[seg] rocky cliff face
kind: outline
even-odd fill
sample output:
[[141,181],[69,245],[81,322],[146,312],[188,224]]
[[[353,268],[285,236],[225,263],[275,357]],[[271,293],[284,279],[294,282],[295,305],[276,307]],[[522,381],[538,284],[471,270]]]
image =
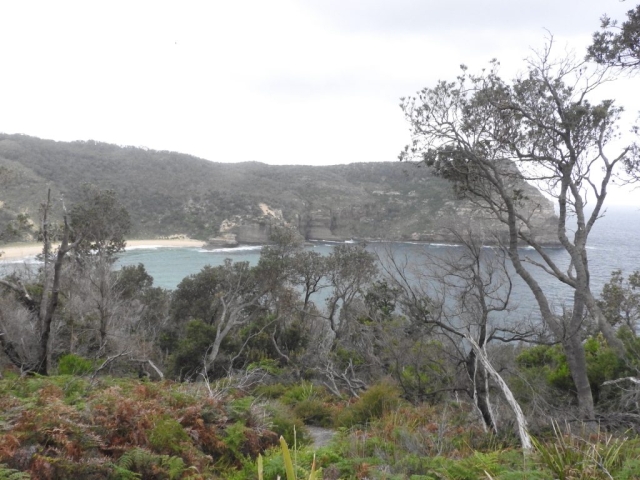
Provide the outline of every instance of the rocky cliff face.
[[[286,222],[283,217],[264,215],[224,221],[220,228],[228,233],[211,240],[212,245],[251,244],[265,244],[269,242],[270,234],[274,226],[284,226],[295,229],[307,240],[343,241],[353,239],[367,240],[412,241],[432,243],[451,243],[457,240],[455,232],[463,233],[470,232],[489,244],[496,243],[498,239],[507,240],[507,231],[505,226],[495,219],[490,212],[471,203],[450,200],[446,202],[436,211],[426,205],[413,217],[389,216],[387,212],[373,212],[374,206],[354,206],[336,209],[316,209],[294,213],[298,222],[290,223]],[[558,243],[555,233],[555,216],[552,202],[541,195],[526,206],[534,228],[532,234],[543,245],[554,245]],[[424,222],[425,216],[429,221],[427,226]]]

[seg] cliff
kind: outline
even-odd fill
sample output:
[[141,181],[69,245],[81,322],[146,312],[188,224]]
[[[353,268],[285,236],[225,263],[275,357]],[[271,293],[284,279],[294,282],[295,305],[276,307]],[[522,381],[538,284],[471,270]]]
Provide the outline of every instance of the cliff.
[[[89,183],[114,190],[129,211],[133,222],[133,236],[144,237],[166,236],[178,232],[200,239],[214,239],[214,245],[232,246],[241,243],[265,243],[274,225],[287,225],[298,230],[303,237],[310,240],[373,239],[440,242],[452,241],[450,229],[469,230],[489,238],[502,228],[488,215],[467,202],[456,199],[448,182],[436,177],[426,168],[398,162],[364,163],[318,167],[308,166],[271,166],[255,162],[235,164],[217,163],[178,153],[117,146],[98,142],[57,142],[20,135],[0,135],[0,179],[4,180],[0,194],[0,226],[25,213],[37,221],[39,205],[50,186],[54,199],[63,194],[68,205],[77,200],[80,185]],[[523,183],[524,200],[532,212],[536,225],[535,234],[548,243],[554,243],[552,203],[531,186]]]

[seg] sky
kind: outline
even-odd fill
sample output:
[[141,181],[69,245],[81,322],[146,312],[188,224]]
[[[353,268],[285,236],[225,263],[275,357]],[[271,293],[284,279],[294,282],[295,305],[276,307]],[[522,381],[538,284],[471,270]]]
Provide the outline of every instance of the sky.
[[[503,75],[509,77],[524,69],[524,59],[543,46],[550,32],[559,51],[572,50],[581,58],[604,13],[621,20],[634,3],[609,0],[376,0],[112,1],[0,1],[2,24],[0,31],[0,86],[4,94],[0,107],[0,131],[65,141],[88,140],[182,152],[218,162],[258,161],[273,164],[300,164],[321,165],[368,161],[394,161],[410,138],[408,125],[399,106],[400,99],[442,79],[454,79],[462,63],[477,72],[495,57],[500,61]],[[625,122],[632,122],[640,108],[637,91],[640,78],[623,78],[603,92],[627,107]],[[612,201],[625,203],[622,193]]]

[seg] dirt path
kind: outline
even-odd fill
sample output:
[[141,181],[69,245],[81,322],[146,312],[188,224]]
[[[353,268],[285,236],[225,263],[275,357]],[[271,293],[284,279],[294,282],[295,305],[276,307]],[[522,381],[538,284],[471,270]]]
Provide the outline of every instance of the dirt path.
[[325,428],[313,426],[307,426],[313,441],[312,447],[316,449],[328,445],[329,443],[335,435],[336,431],[332,429]]

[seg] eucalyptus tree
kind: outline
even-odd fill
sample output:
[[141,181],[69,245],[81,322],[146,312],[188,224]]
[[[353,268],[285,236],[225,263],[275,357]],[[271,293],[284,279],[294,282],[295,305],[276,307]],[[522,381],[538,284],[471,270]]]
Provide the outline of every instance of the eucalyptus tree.
[[627,13],[627,19],[621,23],[606,16],[602,16],[601,31],[594,33],[592,45],[589,47],[588,52],[589,57],[599,63],[632,70],[640,68],[640,5],[637,5],[634,9],[630,9]]
[[[577,392],[580,414],[584,418],[594,418],[593,400],[587,376],[585,353],[582,344],[582,326],[587,311],[595,318],[603,335],[621,357],[625,349],[602,313],[591,290],[587,244],[594,224],[602,214],[610,184],[617,178],[626,179],[625,174],[637,164],[637,148],[630,144],[617,149],[611,145],[620,138],[618,123],[622,109],[611,100],[590,101],[597,89],[611,79],[606,67],[594,67],[570,57],[553,59],[551,41],[542,51],[527,61],[526,72],[509,83],[500,77],[496,60],[478,75],[470,75],[464,66],[459,77],[453,82],[440,81],[434,88],[425,88],[415,97],[403,99],[402,107],[411,125],[412,143],[400,154],[403,160],[417,159],[432,167],[437,173],[451,182],[459,195],[467,198],[501,222],[504,227],[504,235],[498,237],[516,272],[533,293],[544,323],[563,347]],[[551,257],[538,237],[534,218],[536,211],[543,207],[526,198],[523,182],[532,182],[555,200],[558,215],[555,227],[558,242],[568,255],[568,265],[565,269]],[[562,311],[555,309],[533,269],[571,288],[573,292],[572,306]],[[538,260],[521,252],[520,245],[527,245],[537,252]]]

